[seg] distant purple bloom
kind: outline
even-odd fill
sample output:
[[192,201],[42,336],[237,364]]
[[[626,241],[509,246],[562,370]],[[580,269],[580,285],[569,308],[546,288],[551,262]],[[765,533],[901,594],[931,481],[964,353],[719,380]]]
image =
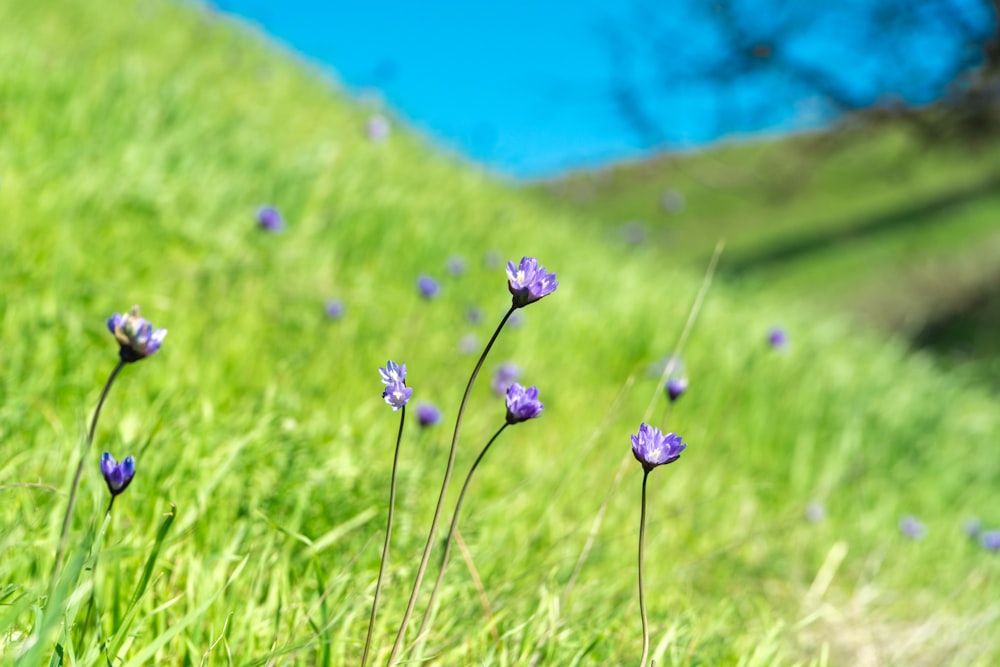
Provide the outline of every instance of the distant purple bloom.
[[130,484],[135,474],[135,464],[133,456],[127,456],[121,463],[117,463],[112,455],[108,452],[104,452],[101,459],[100,466],[103,477],[112,496],[116,496],[123,492]]
[[134,362],[152,355],[158,351],[167,333],[167,329],[158,329],[154,331],[152,323],[141,317],[139,306],[135,306],[126,314],[114,313],[107,321],[108,328],[120,346],[119,354],[122,361],[127,362]]
[[647,472],[660,465],[668,464],[677,460],[686,446],[681,437],[673,432],[665,434],[657,428],[642,422],[637,433],[631,436],[632,449],[634,457],[639,461]]
[[769,332],[768,341],[772,348],[779,349],[784,349],[788,343],[788,339],[786,331],[779,327],[774,327]]
[[812,501],[807,506],[805,510],[805,516],[808,521],[815,523],[822,522],[826,516],[826,511],[824,505],[817,501]]
[[279,232],[283,230],[285,222],[282,216],[278,210],[272,206],[263,206],[258,208],[256,216],[259,227],[265,231],[274,232]]
[[541,413],[544,406],[538,399],[538,388],[533,386],[526,388],[514,381],[507,390],[506,394],[507,424],[515,424],[538,417]]
[[366,127],[367,135],[372,142],[379,143],[384,141],[388,138],[391,131],[391,127],[387,118],[381,115],[374,115],[368,119]]
[[903,517],[899,522],[899,529],[903,535],[915,540],[923,539],[927,535],[927,530],[924,524],[915,517],[909,515]]
[[400,383],[405,384],[406,376],[406,364],[398,364],[389,359],[385,368],[379,368],[378,370],[382,383],[387,386],[396,383]]
[[675,189],[669,189],[663,193],[660,201],[661,209],[668,213],[675,214],[682,212],[685,206],[685,197],[683,193]]
[[674,355],[668,355],[662,359],[652,363],[648,367],[647,374],[652,377],[658,378],[662,377],[665,373],[671,378],[676,377],[683,377],[685,366],[682,360]]
[[481,309],[470,305],[466,312],[466,318],[470,324],[474,325],[478,325],[482,323],[483,315]]
[[982,531],[982,524],[979,518],[975,517],[968,517],[963,523],[963,531],[971,540],[979,537]]
[[513,261],[508,261],[507,266],[508,285],[512,298],[512,303],[515,308],[523,307],[538,300],[551,293],[557,288],[556,274],[547,272],[545,268],[538,263],[537,259],[524,256],[516,266]]
[[520,378],[521,374],[520,368],[512,362],[505,362],[496,368],[491,382],[491,386],[493,390],[497,395],[504,396],[514,381]]
[[448,272],[454,276],[458,277],[464,274],[466,269],[466,264],[464,259],[459,256],[453,256],[448,258],[446,265]]
[[686,390],[688,386],[688,380],[685,378],[671,378],[666,381],[665,390],[668,398],[671,403],[675,402]]
[[479,349],[479,338],[474,334],[470,333],[462,336],[459,342],[459,348],[462,353],[467,354],[472,354]]
[[512,313],[507,322],[508,326],[512,328],[518,328],[522,327],[524,323],[524,319],[523,314],[519,311],[515,311],[517,312]]
[[420,293],[424,298],[430,300],[436,297],[440,290],[438,283],[432,277],[425,275],[421,275],[417,281],[417,286]]
[[378,371],[382,382],[385,386],[382,396],[386,403],[392,406],[394,411],[405,406],[414,391],[405,385],[406,375],[406,365],[388,360],[385,368],[379,368]]
[[386,403],[390,405],[395,411],[405,406],[413,394],[413,389],[409,388],[402,382],[394,382],[385,386],[382,396]]
[[622,229],[622,235],[627,244],[634,245],[640,245],[646,240],[646,230],[643,223],[636,220],[626,222]]
[[328,299],[325,305],[324,310],[327,317],[333,320],[340,320],[343,316],[345,311],[345,307],[342,301],[338,299]]
[[431,403],[420,403],[417,408],[417,416],[420,426],[425,428],[438,424],[441,419],[441,414],[439,409]]
[[980,535],[980,544],[986,549],[992,551],[1000,551],[1000,530],[991,530],[985,531]]

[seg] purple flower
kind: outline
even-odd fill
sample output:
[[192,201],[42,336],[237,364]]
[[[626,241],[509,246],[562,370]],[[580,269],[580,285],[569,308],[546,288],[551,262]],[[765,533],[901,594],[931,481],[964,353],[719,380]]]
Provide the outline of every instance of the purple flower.
[[256,216],[257,221],[260,228],[266,231],[273,232],[279,232],[283,230],[284,226],[284,220],[281,214],[275,207],[269,205],[258,208]]
[[506,406],[507,410],[506,419],[507,424],[515,424],[538,417],[541,413],[544,406],[538,399],[538,387],[525,388],[515,381],[508,388],[506,394]]
[[390,405],[395,411],[406,405],[412,395],[413,390],[401,382],[394,382],[385,386],[382,396],[386,403]]
[[646,229],[642,222],[635,220],[625,223],[622,229],[622,235],[627,244],[638,246],[642,244],[646,239]]
[[391,127],[388,119],[381,115],[374,115],[368,119],[366,127],[367,136],[372,142],[381,143],[387,139],[391,131]]
[[324,310],[327,317],[333,320],[340,320],[343,316],[345,311],[345,307],[342,301],[338,299],[328,299],[325,305]]
[[913,516],[908,515],[899,520],[899,529],[903,535],[915,540],[923,539],[927,535],[927,530],[923,523]]
[[669,378],[665,385],[665,390],[669,400],[672,403],[676,401],[686,390],[688,385],[688,380],[685,378]]
[[389,359],[385,368],[379,368],[378,370],[383,384],[387,386],[396,383],[405,384],[406,374],[406,365],[396,363]]
[[102,474],[109,490],[113,497],[118,495],[123,492],[130,484],[135,474],[135,464],[132,456],[126,457],[121,463],[117,463],[113,457],[108,451],[103,453],[100,464]]
[[812,501],[807,506],[805,510],[805,516],[808,521],[815,523],[823,521],[826,516],[826,511],[824,505],[817,501]]
[[428,403],[420,403],[417,408],[417,417],[420,426],[425,428],[436,425],[441,421],[441,414],[439,410],[435,405]]
[[464,354],[471,354],[475,352],[479,349],[479,338],[474,334],[470,333],[462,336],[459,342],[459,349]]
[[429,276],[425,275],[420,275],[417,281],[417,286],[420,293],[424,298],[429,300],[434,298],[438,295],[440,288],[437,282]]
[[378,371],[382,382],[385,386],[382,396],[386,403],[393,407],[394,412],[405,406],[414,391],[405,385],[406,373],[406,365],[388,360],[385,368],[379,368]]
[[963,532],[971,539],[976,539],[982,532],[982,524],[979,518],[975,517],[967,517],[963,523]]
[[662,210],[668,213],[676,214],[683,211],[685,204],[685,197],[683,193],[675,189],[669,189],[662,194],[660,203]]
[[466,312],[466,318],[470,324],[475,325],[481,324],[483,317],[482,311],[478,308],[474,306],[469,306]]
[[454,276],[459,277],[465,273],[466,265],[465,260],[459,256],[451,256],[447,261],[446,265],[448,272]]
[[521,371],[519,367],[512,362],[505,362],[498,367],[495,371],[491,383],[491,387],[496,394],[502,396],[506,395],[508,390],[512,383],[520,377]]
[[523,257],[517,266],[513,261],[508,261],[507,266],[508,285],[512,298],[513,307],[518,308],[523,307],[538,300],[551,293],[557,288],[556,274],[547,272],[545,268],[538,263],[537,258]]
[[632,450],[635,457],[642,465],[647,472],[660,465],[668,464],[677,460],[686,446],[681,437],[674,433],[663,434],[660,430],[645,423],[641,423],[637,434],[631,435]]
[[512,328],[518,328],[522,327],[524,323],[524,319],[522,313],[518,311],[511,314],[511,315],[508,319],[507,324]]
[[1000,530],[991,530],[989,531],[984,531],[980,536],[980,543],[985,549],[996,552],[996,551],[1000,551]]
[[114,313],[107,321],[108,329],[115,337],[120,346],[119,354],[122,361],[127,362],[134,362],[152,355],[159,350],[167,333],[167,329],[158,329],[154,331],[152,324],[140,316],[139,306],[134,306],[127,314]]
[[768,341],[772,348],[780,350],[785,348],[788,343],[788,339],[786,331],[779,327],[773,327],[769,332],[768,337]]

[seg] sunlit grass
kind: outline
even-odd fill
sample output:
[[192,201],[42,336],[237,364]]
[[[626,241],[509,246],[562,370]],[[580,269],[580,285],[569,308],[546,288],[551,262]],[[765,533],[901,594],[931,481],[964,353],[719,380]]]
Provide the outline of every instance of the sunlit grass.
[[[124,369],[103,410],[72,526],[76,549],[108,503],[97,465],[101,450],[136,456],[136,478],[116,503],[95,574],[80,574],[81,601],[93,591],[98,616],[65,629],[59,616],[36,654],[47,661],[57,643],[68,649],[64,664],[107,664],[99,637],[111,638],[115,664],[359,664],[377,574],[395,429],[375,370],[389,358],[406,363],[415,401],[434,401],[450,423],[475,360],[458,349],[464,333],[486,338],[511,301],[502,267],[487,268],[487,254],[536,256],[559,277],[560,290],[524,311],[523,322],[498,338],[490,363],[514,360],[545,399],[544,415],[507,433],[483,464],[463,508],[461,530],[471,561],[453,556],[425,654],[445,665],[633,665],[641,653],[635,563],[641,470],[636,466],[609,501],[607,517],[572,592],[564,591],[598,509],[651,397],[662,392],[646,369],[671,352],[701,279],[654,248],[631,249],[569,213],[559,212],[438,155],[401,127],[380,144],[366,138],[367,109],[346,102],[324,79],[207,11],[153,1],[24,3],[0,2],[0,354],[0,644],[5,662],[16,659],[40,617],[75,462],[91,411],[118,352],[104,319],[135,304],[170,333],[158,354]],[[1000,561],[962,536],[961,523],[970,513],[999,526],[996,401],[942,376],[895,345],[786,304],[772,292],[712,290],[683,354],[690,385],[663,427],[681,434],[690,447],[650,489],[645,565],[652,654],[658,665],[863,664],[869,655],[903,664],[993,664],[1000,656],[995,632]],[[385,663],[426,533],[451,434],[444,425],[422,432],[408,426],[403,437],[390,569],[382,594],[372,664]],[[504,415],[504,403],[482,381],[473,390],[455,465],[464,472]],[[287,222],[281,234],[262,233],[254,216],[264,204],[277,206]],[[904,513],[919,516],[930,533],[920,542],[901,539],[896,524]],[[765,344],[773,324],[787,328],[791,344],[781,353]],[[426,272],[442,286],[436,300],[421,299],[416,280]],[[824,502],[828,519],[814,525],[802,517],[810,500]],[[334,321],[323,312],[328,298],[342,299],[345,316]],[[464,276],[449,275],[446,262],[457,254],[468,261]],[[130,596],[145,583],[134,620],[126,625]],[[468,571],[474,566],[490,606],[487,612]],[[483,309],[483,324],[467,323],[469,306]]]

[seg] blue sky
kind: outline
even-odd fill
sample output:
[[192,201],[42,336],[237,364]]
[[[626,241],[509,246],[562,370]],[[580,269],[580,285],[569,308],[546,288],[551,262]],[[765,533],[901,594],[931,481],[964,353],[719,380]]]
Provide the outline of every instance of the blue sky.
[[368,3],[287,0],[277,3],[260,0],[225,0],[219,8],[242,17],[309,58],[330,67],[340,81],[357,93],[367,88],[379,88],[387,104],[416,127],[458,151],[513,175],[535,175],[638,153],[642,147],[616,113],[605,93],[610,75],[610,62],[601,48],[599,25],[613,15],[614,3],[585,0],[508,0],[502,3],[420,2],[385,1]]
[[[619,113],[610,95],[614,78],[608,28],[626,26],[624,43],[627,65],[619,58],[617,69],[648,90],[659,89],[658,73],[649,66],[650,55],[629,40],[643,26],[635,11],[641,2],[598,0],[506,0],[502,2],[460,2],[445,0],[359,2],[304,0],[216,0],[218,9],[237,15],[323,67],[356,95],[376,90],[392,111],[437,142],[503,173],[519,177],[545,176],[642,154],[650,146]],[[708,90],[695,86],[651,101],[650,109],[665,132],[662,148],[684,148],[701,145],[727,133],[764,128],[786,130],[817,124],[827,112],[809,99],[771,99],[775,90],[746,85],[721,106]],[[712,48],[713,34],[703,23],[686,17],[682,0],[647,3],[679,38],[668,46]],[[742,108],[756,106],[765,111],[751,123],[728,119]],[[863,70],[864,45],[838,57],[858,60],[847,65]],[[916,50],[931,59],[940,55],[936,48]],[[832,54],[844,43],[838,39],[827,43]],[[818,48],[806,40],[804,49]]]

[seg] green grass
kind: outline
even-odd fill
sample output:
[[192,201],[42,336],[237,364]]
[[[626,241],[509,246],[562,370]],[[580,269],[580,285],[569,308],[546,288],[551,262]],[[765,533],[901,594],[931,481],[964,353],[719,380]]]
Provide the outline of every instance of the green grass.
[[[558,209],[441,156],[399,126],[383,146],[363,138],[367,110],[346,100],[326,80],[257,38],[201,10],[159,2],[0,2],[0,319],[0,648],[4,662],[44,662],[60,654],[64,664],[358,664],[377,570],[397,416],[381,400],[376,368],[391,359],[406,362],[415,398],[440,404],[447,425],[419,434],[411,417],[404,437],[398,511],[373,664],[384,664],[423,544],[458,399],[475,358],[458,353],[459,337],[474,331],[483,342],[509,302],[502,269],[485,267],[485,254],[533,255],[559,274],[559,291],[523,311],[523,324],[503,332],[486,369],[514,359],[547,405],[541,418],[507,430],[477,474],[460,525],[492,612],[484,612],[463,559],[453,556],[427,655],[442,665],[600,665],[637,663],[641,648],[634,565],[641,472],[627,443],[654,398],[653,421],[681,433],[690,445],[679,462],[652,474],[646,574],[656,665],[990,665],[1000,660],[995,628],[1000,609],[1000,560],[962,537],[961,522],[970,513],[999,526],[996,400],[882,339],[788,303],[781,290],[714,287],[683,356],[692,386],[664,424],[662,398],[646,367],[671,351],[699,286],[701,265],[666,262],[659,249],[608,245],[606,230],[588,217]],[[87,420],[117,353],[103,320],[135,303],[170,333],[159,354],[125,368],[104,408],[72,526],[70,566],[81,570],[64,596],[49,597],[49,572]],[[107,493],[96,466],[104,450],[137,457],[137,478],[116,502],[95,571],[83,567],[88,530],[99,530]],[[485,379],[475,388],[459,446],[459,476],[505,415]],[[621,461],[629,467],[573,590],[565,587]],[[279,206],[289,222],[285,233],[270,236],[254,229],[254,210],[265,202]],[[901,539],[895,525],[904,513],[920,516],[930,533],[920,542]],[[424,271],[442,279],[443,295],[431,303],[417,298],[415,280]],[[763,345],[768,327],[776,321],[790,329],[792,344],[784,354]],[[338,323],[323,317],[324,299],[342,297],[348,312]],[[814,498],[827,506],[826,522],[805,523],[802,509]],[[452,254],[467,257],[470,270],[459,279],[443,270]],[[470,304],[487,313],[480,328],[464,323]]]
[[[1000,281],[995,259],[1000,249],[1000,194],[1000,142],[985,140],[976,146],[952,143],[929,145],[913,138],[904,128],[885,126],[874,129],[845,131],[834,135],[807,135],[785,140],[723,146],[706,152],[625,164],[603,171],[579,173],[532,188],[542,199],[585,214],[595,225],[617,231],[624,222],[637,219],[647,226],[651,240],[688,265],[702,264],[719,237],[726,238],[728,249],[723,274],[752,287],[851,313],[872,325],[911,336],[962,307],[970,296],[994,292]],[[661,197],[671,188],[685,194],[684,211],[672,214],[660,208]]]

